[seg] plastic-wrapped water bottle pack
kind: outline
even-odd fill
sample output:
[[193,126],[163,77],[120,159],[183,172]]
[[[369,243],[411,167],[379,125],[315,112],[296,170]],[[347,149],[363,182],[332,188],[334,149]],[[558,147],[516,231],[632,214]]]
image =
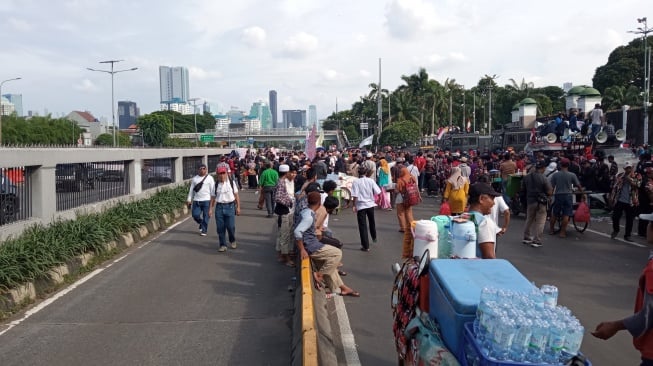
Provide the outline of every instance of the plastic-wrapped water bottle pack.
[[535,288],[529,293],[517,292],[489,287],[483,288],[473,327],[477,343],[486,357],[502,361],[525,362],[531,363],[560,364],[579,353],[585,329],[567,307],[557,305],[558,289],[551,285],[544,285],[539,289]]

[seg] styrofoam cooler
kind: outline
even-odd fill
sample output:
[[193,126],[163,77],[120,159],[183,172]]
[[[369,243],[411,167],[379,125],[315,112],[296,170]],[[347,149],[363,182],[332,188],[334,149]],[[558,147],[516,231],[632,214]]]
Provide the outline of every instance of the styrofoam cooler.
[[438,253],[437,258],[449,258],[451,255],[451,243],[450,232],[451,218],[446,215],[438,215],[432,217],[431,221],[435,222],[438,226],[438,231],[439,235],[438,242]]
[[528,292],[535,288],[510,262],[500,259],[439,259],[431,261],[429,271],[429,316],[435,319],[440,325],[443,339],[450,351],[460,359],[462,355],[463,327],[465,323],[474,321],[482,289],[489,286],[517,291]]
[[431,259],[437,258],[438,252],[438,226],[435,222],[428,220],[420,220],[416,222],[413,234],[414,238],[413,257],[421,258],[427,248],[430,254]]

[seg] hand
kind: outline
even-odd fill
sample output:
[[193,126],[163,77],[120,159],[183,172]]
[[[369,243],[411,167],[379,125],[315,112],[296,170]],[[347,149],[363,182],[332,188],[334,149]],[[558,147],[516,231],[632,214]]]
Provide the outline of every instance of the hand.
[[592,334],[594,336],[601,339],[606,340],[610,338],[616,334],[619,330],[623,329],[623,323],[620,321],[612,321],[608,322],[602,322],[598,324],[595,330]]
[[209,208],[209,209],[207,214],[209,219],[210,218],[212,217],[212,212],[213,212],[212,208]]
[[300,252],[300,256],[302,260],[310,258],[309,257],[309,255],[306,250],[302,247]]
[[241,211],[239,206],[237,206],[236,209],[235,214],[236,212],[236,216],[240,216]]
[[355,205],[352,207],[353,212],[356,213],[357,211],[357,209]]
[[496,234],[499,236],[500,236],[506,233],[507,229],[505,228],[501,228],[501,230]]

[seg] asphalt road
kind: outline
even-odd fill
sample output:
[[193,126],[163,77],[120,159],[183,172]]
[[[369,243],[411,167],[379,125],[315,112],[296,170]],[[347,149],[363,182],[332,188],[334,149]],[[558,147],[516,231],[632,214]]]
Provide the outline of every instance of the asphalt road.
[[[275,261],[273,219],[266,219],[264,212],[255,209],[256,194],[247,189],[242,195],[246,207],[237,221],[239,248],[218,255],[215,223],[211,223],[209,237],[199,237],[195,222],[187,220],[144,245],[133,249],[121,260],[109,263],[93,276],[27,318],[22,314],[13,319],[17,323],[0,325],[0,365],[288,365],[290,361],[292,298],[288,290],[295,272]],[[538,285],[553,284],[560,289],[559,303],[570,308],[586,328],[582,349],[595,365],[636,365],[639,358],[627,334],[623,333],[608,341],[595,340],[589,333],[601,320],[620,318],[632,313],[636,282],[649,254],[642,237],[634,245],[608,238],[609,221],[594,221],[583,235],[570,230],[566,240],[547,235],[543,247],[536,249],[520,244],[524,216],[513,219],[509,231],[499,242],[498,257],[510,260],[525,276]],[[392,331],[390,296],[393,279],[391,264],[400,260],[402,234],[397,231],[396,211],[376,211],[378,241],[369,252],[361,252],[355,218],[350,209],[331,217],[330,226],[345,244],[343,258],[346,284],[362,293],[360,298],[334,298],[329,306],[345,313],[346,319],[336,313],[331,317],[337,329],[345,334],[339,356],[340,365],[396,365],[396,355]],[[427,198],[415,211],[415,219],[426,219],[436,214],[438,209],[435,199]]]
[[210,223],[210,236],[201,237],[194,221],[188,219],[144,245],[130,250],[122,259],[107,264],[93,276],[53,302],[26,318],[24,313],[12,320],[19,323],[0,325],[0,365],[19,365],[290,365],[292,293],[287,290],[295,273],[293,269],[279,265],[275,259],[272,220],[263,218],[260,211],[248,208],[237,221],[239,248],[218,254],[215,222]]

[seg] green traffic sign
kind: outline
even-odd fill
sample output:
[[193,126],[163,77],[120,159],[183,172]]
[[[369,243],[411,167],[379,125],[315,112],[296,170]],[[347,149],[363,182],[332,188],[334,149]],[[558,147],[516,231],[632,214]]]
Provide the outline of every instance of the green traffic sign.
[[203,142],[213,142],[214,140],[214,135],[208,134],[204,134],[200,135],[200,141]]

